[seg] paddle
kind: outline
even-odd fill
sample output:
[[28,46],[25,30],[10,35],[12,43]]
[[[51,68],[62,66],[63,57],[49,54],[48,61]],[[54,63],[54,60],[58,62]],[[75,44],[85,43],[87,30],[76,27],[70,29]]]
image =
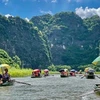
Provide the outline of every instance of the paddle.
[[53,76],[55,75],[49,75],[47,76],[43,75],[44,77]]
[[79,96],[82,97],[83,97],[90,94],[94,93],[94,91],[90,91],[85,93],[81,95]]
[[24,82],[22,82],[14,80],[14,82],[22,84],[31,85],[31,84]]
[[82,76],[81,79],[85,77],[86,76]]
[[100,77],[96,75],[95,76],[100,79]]

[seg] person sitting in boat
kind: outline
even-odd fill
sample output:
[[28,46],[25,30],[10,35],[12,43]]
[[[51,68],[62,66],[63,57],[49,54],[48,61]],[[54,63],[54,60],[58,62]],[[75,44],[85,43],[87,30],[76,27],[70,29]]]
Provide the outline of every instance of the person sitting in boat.
[[44,71],[44,76],[49,76],[49,71],[50,70],[46,69]]
[[8,69],[6,69],[8,68],[4,69],[4,74],[2,75],[2,79],[3,83],[7,82],[8,81],[9,83],[10,79],[10,74],[8,73]]
[[31,78],[32,76],[32,78],[37,77],[41,77],[41,70],[39,69],[34,69],[32,72]]
[[4,83],[3,82],[2,79],[2,75],[0,73],[0,84]]
[[76,71],[77,70],[74,69],[70,70],[70,76],[76,76]]

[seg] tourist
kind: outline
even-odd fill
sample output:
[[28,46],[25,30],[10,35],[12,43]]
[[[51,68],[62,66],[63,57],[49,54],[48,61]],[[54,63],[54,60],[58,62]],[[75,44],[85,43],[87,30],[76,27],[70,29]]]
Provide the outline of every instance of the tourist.
[[8,73],[8,69],[6,69],[8,68],[4,69],[4,74],[2,76],[3,83],[7,82],[8,81],[9,83],[10,79],[10,74]]

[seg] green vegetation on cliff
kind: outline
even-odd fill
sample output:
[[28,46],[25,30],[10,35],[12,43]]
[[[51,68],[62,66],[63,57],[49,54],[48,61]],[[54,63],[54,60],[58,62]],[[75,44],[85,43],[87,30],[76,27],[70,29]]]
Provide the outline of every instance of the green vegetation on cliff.
[[[47,35],[47,36],[50,48],[52,57],[52,61],[54,65],[69,65],[73,67],[76,67],[80,65],[89,64],[98,56],[99,52],[98,45],[99,47],[99,40],[98,42],[100,35],[100,23],[100,18],[96,16],[82,20],[79,16],[72,12],[61,12],[49,17],[49,18],[45,15],[45,18],[49,20],[48,21],[43,20],[43,18],[44,16],[42,16],[34,17],[30,20],[35,24],[38,28],[38,26],[41,22],[41,26],[44,26],[44,29],[39,29]],[[38,17],[40,17],[38,23],[35,23],[35,19],[38,19]],[[45,22],[46,24],[43,23]],[[90,30],[91,28],[91,32]]]
[[[0,16],[0,38],[1,36],[0,43],[0,48],[6,50],[4,51],[8,52],[11,57],[15,56],[13,60],[16,62],[17,57],[14,55],[17,55],[21,60],[21,67],[28,68],[42,68],[40,69],[46,68],[52,64],[57,65],[68,65],[72,67],[73,68],[77,67],[80,65],[92,64],[90,63],[98,56],[100,52],[99,48],[100,38],[100,17],[96,16],[90,17],[92,18],[82,19],[77,15],[73,12],[62,12],[56,14],[52,16],[48,14],[40,16],[36,16],[30,19],[29,23],[23,19],[19,17],[11,17],[7,18],[1,15]],[[20,64],[19,62],[16,63]]]
[[3,16],[0,15],[0,38],[1,36],[0,43],[0,48],[1,48],[8,52],[11,57],[15,56],[13,55],[18,55],[22,62],[22,66],[20,67],[25,67],[36,68],[40,67],[44,68],[51,64],[50,58],[51,60],[50,56],[49,49],[47,42],[47,41],[41,31],[39,31],[37,27],[34,27],[32,23],[26,21],[18,17],[11,17],[7,18]]
[[20,58],[16,55],[12,58],[9,56],[7,52],[1,49],[0,50],[0,64],[7,64],[11,66],[12,67],[16,68],[20,68],[21,62]]

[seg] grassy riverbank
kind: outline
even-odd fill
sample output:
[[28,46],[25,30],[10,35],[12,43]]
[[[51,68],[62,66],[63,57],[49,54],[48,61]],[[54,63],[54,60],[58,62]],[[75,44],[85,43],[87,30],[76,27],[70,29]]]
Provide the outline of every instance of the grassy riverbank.
[[33,69],[21,69],[12,68],[8,70],[10,71],[9,72],[11,76],[12,77],[20,77],[31,76],[32,70]]
[[95,72],[95,74],[100,74],[100,72]]
[[48,73],[53,75],[54,74],[61,74],[57,71],[51,71]]
[[[10,71],[9,72],[11,76],[12,77],[20,77],[31,76],[32,72],[32,69],[21,69],[12,68],[8,70]],[[51,75],[56,74],[61,74],[57,71],[49,71],[50,76]],[[44,73],[42,69],[41,74],[42,76]],[[95,74],[100,74],[100,72],[95,72]]]
[[[32,72],[32,69],[21,69],[12,68],[8,70],[10,71],[9,72],[11,76],[12,77],[22,77],[31,76]],[[57,71],[51,71],[48,73],[52,75],[55,74],[59,74],[59,72]],[[44,73],[42,69],[41,74],[42,76]]]

